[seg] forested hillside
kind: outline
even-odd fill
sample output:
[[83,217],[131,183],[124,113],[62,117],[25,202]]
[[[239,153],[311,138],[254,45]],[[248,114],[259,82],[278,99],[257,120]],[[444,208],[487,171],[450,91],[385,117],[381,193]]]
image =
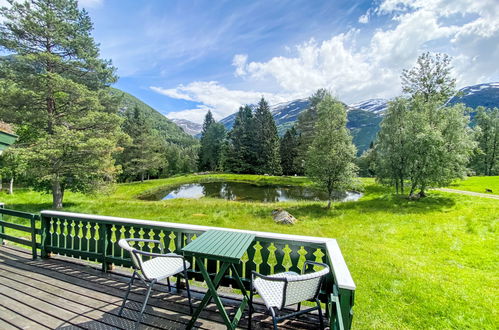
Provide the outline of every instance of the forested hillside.
[[168,142],[181,145],[182,146],[191,146],[198,144],[198,140],[186,133],[177,125],[156,110],[132,95],[118,89],[112,88],[113,92],[120,96],[121,102],[120,113],[125,114],[131,112],[136,106],[146,119],[150,120],[155,130]]

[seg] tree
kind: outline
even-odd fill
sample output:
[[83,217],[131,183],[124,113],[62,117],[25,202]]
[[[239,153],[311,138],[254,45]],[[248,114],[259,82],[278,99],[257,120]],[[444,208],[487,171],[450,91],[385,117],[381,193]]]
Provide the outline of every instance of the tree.
[[199,170],[206,171],[204,170],[213,171],[219,169],[222,145],[226,135],[225,127],[220,123],[215,122],[210,111],[208,111],[204,121],[200,144],[198,164]]
[[159,173],[162,168],[166,168],[168,162],[164,156],[165,148],[165,142],[152,127],[152,124],[136,106],[128,116],[123,126],[124,131],[132,139],[125,145],[123,153],[119,156],[119,162],[123,168],[123,177],[134,179],[139,177],[142,182],[145,178]]
[[280,163],[279,142],[279,138],[276,125],[272,115],[268,104],[263,97],[262,97],[255,111],[253,119],[254,134],[255,138],[253,147],[257,156],[257,161],[254,169],[256,173],[263,174],[280,175],[282,171]]
[[378,181],[382,183],[394,185],[397,195],[400,191],[404,195],[404,182],[407,177],[408,165],[408,146],[411,139],[408,126],[411,125],[408,117],[410,105],[410,100],[400,97],[390,102],[380,126],[380,130],[378,134],[375,147],[376,161],[375,170]]
[[445,103],[455,92],[455,80],[451,75],[451,68],[450,64],[451,58],[446,54],[434,54],[426,52],[418,57],[416,66],[408,70],[404,69],[401,77],[402,81],[402,88],[403,92],[413,97],[422,97],[423,101],[427,102],[431,100],[441,103]]
[[233,128],[228,135],[228,140],[222,152],[223,154],[223,170],[238,173],[254,173],[254,169],[256,162],[255,145],[255,141],[253,123],[253,116],[251,108],[247,105],[240,108],[236,116]]
[[295,161],[295,165],[298,171],[298,174],[305,174],[305,161],[307,156],[308,150],[312,143],[315,136],[316,129],[315,128],[315,124],[317,120],[317,106],[329,92],[325,89],[319,89],[309,97],[309,107],[298,116],[298,120],[296,125],[296,129],[299,136],[298,139],[298,154]]
[[483,107],[478,107],[476,110],[475,122],[476,121],[475,133],[478,146],[477,152],[472,161],[472,166],[478,174],[490,176],[491,175],[495,175],[499,173],[499,108],[487,109]]
[[26,169],[27,165],[25,160],[20,152],[14,147],[10,147],[1,154],[0,159],[0,177],[4,177],[9,179],[9,195],[14,193],[13,187],[15,180],[26,173]]
[[299,170],[296,164],[296,158],[298,154],[298,135],[296,130],[293,125],[292,129],[287,130],[285,134],[281,140],[280,147],[280,154],[282,171],[284,175],[291,175],[298,174]]
[[317,110],[316,134],[307,155],[306,169],[307,175],[320,185],[326,189],[329,197],[327,207],[330,208],[334,190],[342,190],[350,188],[356,175],[356,167],[354,163],[356,149],[352,142],[352,138],[346,126],[347,120],[347,115],[345,107],[340,103],[327,94],[318,105]]
[[65,190],[88,192],[113,181],[118,171],[112,156],[117,152],[117,143],[123,136],[120,127],[122,121],[117,114],[118,103],[110,96],[108,85],[116,80],[115,71],[110,62],[100,59],[98,47],[91,36],[92,24],[89,16],[85,10],[78,10],[77,0],[34,0],[21,3],[13,0],[8,0],[9,6],[0,9],[3,20],[0,26],[0,48],[12,55],[2,58],[0,65],[0,117],[7,122],[27,127],[37,137],[30,143],[19,146],[27,160],[29,173],[36,189],[52,191],[54,208],[62,208]]

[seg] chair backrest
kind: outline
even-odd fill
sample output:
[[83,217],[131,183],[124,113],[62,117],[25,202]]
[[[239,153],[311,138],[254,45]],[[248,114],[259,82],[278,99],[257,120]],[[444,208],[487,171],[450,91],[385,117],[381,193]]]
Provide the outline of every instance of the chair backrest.
[[328,274],[330,270],[328,266],[324,264],[324,268],[318,271],[312,273],[286,277],[287,280],[284,289],[283,299],[281,308],[291,305],[296,304],[300,302],[317,298],[321,285],[323,277]]
[[130,253],[132,260],[135,269],[142,271],[142,258],[140,252],[140,250],[134,249],[134,248],[130,246],[127,239],[121,239],[118,241],[118,245],[122,248]]

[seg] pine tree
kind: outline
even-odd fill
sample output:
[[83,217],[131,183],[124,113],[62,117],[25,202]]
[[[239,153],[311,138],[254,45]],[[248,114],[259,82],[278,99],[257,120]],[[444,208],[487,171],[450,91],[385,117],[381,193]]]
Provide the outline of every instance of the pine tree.
[[118,159],[123,169],[123,176],[128,179],[133,179],[138,178],[142,181],[151,175],[156,175],[164,168],[168,166],[164,153],[166,148],[165,142],[152,127],[152,124],[136,106],[128,117],[123,126],[123,131],[130,136],[131,140],[125,147],[123,152]]
[[298,154],[298,135],[296,130],[293,125],[292,129],[287,130],[285,134],[281,140],[280,147],[280,151],[281,163],[282,171],[284,175],[291,175],[298,174],[298,169],[296,165],[296,158]]
[[255,112],[253,120],[254,122],[254,130],[255,140],[254,149],[257,156],[257,160],[255,168],[255,173],[263,174],[280,175],[282,171],[280,163],[280,157],[279,146],[280,148],[279,138],[276,125],[272,115],[268,104],[263,97],[262,97]]
[[350,188],[356,175],[356,167],[354,163],[356,149],[352,142],[352,138],[349,131],[346,126],[347,120],[347,115],[345,107],[340,103],[327,94],[318,105],[317,110],[318,117],[315,125],[317,132],[307,154],[306,169],[308,176],[320,185],[325,188],[329,197],[327,208],[331,206],[333,192],[337,190],[344,190]]
[[3,18],[0,28],[0,46],[3,51],[13,55],[2,58],[0,65],[0,119],[28,128],[36,138],[29,144],[21,146],[28,163],[28,173],[32,178],[36,189],[52,191],[54,208],[62,208],[65,190],[90,191],[114,180],[118,170],[114,164],[113,154],[117,151],[117,143],[123,135],[120,128],[121,120],[117,114],[118,104],[109,96],[108,85],[116,80],[115,70],[108,61],[99,59],[99,50],[90,33],[92,26],[90,18],[85,10],[79,10],[75,0],[35,0],[23,2],[8,0],[10,7],[1,7],[0,14]]
[[213,171],[219,169],[220,160],[222,145],[226,135],[225,127],[220,123],[216,123],[210,111],[208,111],[203,124],[203,129],[201,134],[198,164],[199,171]]
[[253,123],[253,116],[251,108],[247,105],[240,108],[236,116],[233,128],[229,133],[227,142],[223,150],[223,170],[226,171],[238,173],[254,173],[254,168],[256,161],[256,155],[254,150],[255,142]]

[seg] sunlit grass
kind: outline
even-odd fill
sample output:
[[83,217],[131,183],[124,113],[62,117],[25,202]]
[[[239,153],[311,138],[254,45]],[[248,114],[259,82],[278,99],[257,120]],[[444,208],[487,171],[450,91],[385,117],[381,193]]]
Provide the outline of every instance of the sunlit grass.
[[[497,233],[499,214],[499,201],[431,191],[429,197],[416,201],[392,195],[390,190],[375,184],[372,179],[363,179],[365,196],[358,202],[336,203],[329,211],[322,202],[292,202],[280,203],[238,202],[207,198],[196,200],[180,199],[164,201],[141,201],[135,197],[148,189],[157,189],[162,186],[209,180],[211,176],[186,176],[140,183],[121,184],[111,194],[89,196],[67,193],[65,210],[70,211],[213,226],[336,238],[357,286],[354,310],[354,329],[390,328],[395,329],[495,328],[499,322],[498,310],[499,282],[499,237]],[[23,189],[12,196],[0,193],[0,201],[5,202],[9,208],[34,212],[51,207],[51,197]],[[283,184],[296,183],[304,186],[311,183],[304,178],[284,178],[261,176],[215,175],[214,179],[227,180],[254,181]],[[283,207],[300,220],[295,226],[276,225],[272,220],[270,212],[277,207]]]
[[483,176],[481,177],[470,177],[463,180],[459,180],[453,183],[449,188],[477,192],[482,193],[486,193],[499,194],[499,176]]

